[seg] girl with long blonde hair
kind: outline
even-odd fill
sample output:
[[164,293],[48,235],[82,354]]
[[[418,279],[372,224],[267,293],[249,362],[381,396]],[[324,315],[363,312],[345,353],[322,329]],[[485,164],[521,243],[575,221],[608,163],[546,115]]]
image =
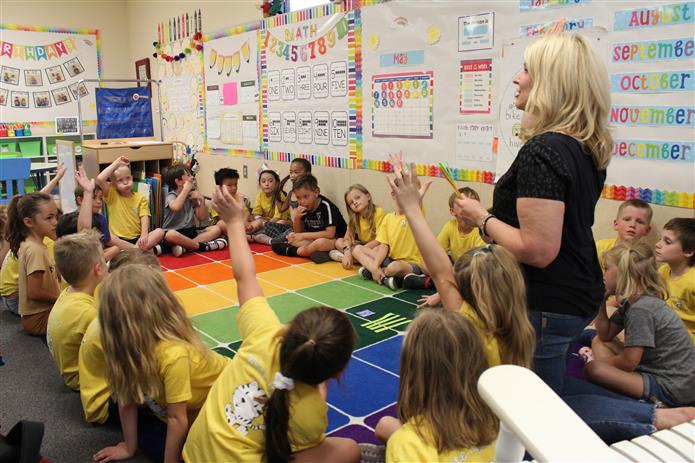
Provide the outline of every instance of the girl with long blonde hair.
[[361,184],[352,184],[345,193],[344,199],[348,215],[348,226],[344,237],[338,238],[335,243],[335,250],[330,252],[331,259],[341,262],[344,268],[350,269],[355,261],[362,265],[359,255],[354,255],[353,251],[358,246],[364,246],[370,249],[378,245],[376,238],[377,230],[385,215],[384,209],[373,203],[371,193]]
[[[189,428],[206,399],[209,388],[227,364],[227,359],[207,348],[200,340],[182,305],[169,288],[161,272],[147,265],[135,264],[119,268],[109,275],[100,290],[99,313],[99,325],[110,391],[118,404],[124,440],[115,446],[102,449],[94,455],[96,461],[120,460],[132,457],[137,449],[140,431],[164,434],[160,443],[154,443],[154,459],[169,462],[180,462],[183,444]],[[147,405],[154,415],[166,424],[166,429],[138,429],[138,406]],[[159,421],[153,420],[152,426],[156,428]]]
[[456,312],[425,308],[411,324],[405,337],[401,353],[398,404],[399,419],[388,417],[382,418],[376,428],[377,437],[382,437],[394,428],[398,429],[387,439],[386,462],[425,461],[492,461],[494,452],[492,444],[499,433],[499,421],[483,400],[477,390],[477,379],[488,366],[485,351],[476,327],[465,317]]
[[681,319],[665,302],[667,295],[665,284],[658,272],[654,252],[648,244],[641,240],[636,242],[627,242],[615,247],[604,255],[606,296],[615,296],[618,303],[618,310],[608,318],[605,301],[596,319],[597,336],[603,343],[613,340],[620,331],[625,330],[625,339],[622,346],[618,343],[614,344],[615,355],[605,355],[595,360],[589,360],[585,368],[585,374],[590,381],[622,394],[671,407],[677,407],[695,404],[695,348]]

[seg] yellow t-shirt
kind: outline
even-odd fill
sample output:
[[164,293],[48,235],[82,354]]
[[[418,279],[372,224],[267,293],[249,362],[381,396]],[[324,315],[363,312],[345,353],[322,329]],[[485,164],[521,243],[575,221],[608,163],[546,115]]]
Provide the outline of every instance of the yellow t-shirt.
[[501,356],[499,343],[497,338],[489,334],[485,334],[485,329],[482,322],[479,318],[474,309],[464,301],[459,312],[471,321],[481,335],[489,367],[497,366],[501,364]]
[[125,197],[120,195],[115,187],[110,187],[105,199],[108,209],[108,217],[109,229],[112,234],[124,239],[131,240],[140,236],[141,232],[141,217],[150,216],[148,201],[143,195],[134,191],[130,197]]
[[357,236],[358,239],[361,243],[366,244],[374,240],[386,214],[383,208],[379,207],[376,207],[374,213],[373,219],[375,232],[373,233],[371,230],[371,224],[366,220],[360,216],[358,225]]
[[377,232],[376,240],[381,243],[388,245],[390,247],[388,256],[393,260],[400,260],[421,265],[423,260],[408,223],[405,215],[399,214],[392,212],[385,215]]
[[[0,296],[10,296],[15,295],[18,291],[19,268],[19,264],[18,260],[11,251],[8,251],[3,262],[2,269],[0,269]],[[49,251],[51,257],[53,258],[54,254],[54,241],[47,237],[44,237],[43,242]]]
[[[284,212],[280,212],[280,207],[275,207],[273,211],[274,196],[268,197],[263,191],[259,191],[255,199],[255,203],[252,212],[253,216],[259,216],[269,220],[275,219],[276,220],[290,220],[290,214],[289,209]],[[284,201],[286,195],[282,192],[280,196],[280,202]]]
[[75,292],[69,287],[62,292],[49,314],[47,328],[47,344],[56,365],[67,386],[74,390],[80,390],[80,380],[78,372],[78,356],[81,343],[85,332],[90,323],[96,318],[97,314],[96,300],[91,295],[81,292]]
[[[257,297],[245,302],[236,318],[243,341],[240,350],[209,391],[207,400],[190,430],[183,451],[184,460],[188,463],[209,462],[242,462],[263,460],[265,440],[263,406],[260,400],[270,395],[275,374],[280,368],[281,324],[264,297]],[[322,442],[327,425],[327,406],[320,394],[318,387],[296,382],[295,387],[289,394],[290,408],[289,433],[292,453],[314,447]]]
[[457,449],[442,454],[438,453],[429,429],[424,432],[431,444],[419,437],[416,431],[415,420],[411,419],[397,430],[388,440],[386,450],[386,463],[411,462],[440,462],[444,463],[485,462],[494,462],[494,443],[480,448]]
[[439,243],[447,252],[451,254],[452,259],[455,263],[459,258],[462,255],[470,249],[481,246],[486,244],[480,236],[478,228],[474,227],[472,231],[464,235],[459,232],[457,219],[453,218],[446,223],[442,228],[437,238]]
[[691,337],[693,344],[695,344],[695,267],[690,267],[686,273],[676,279],[671,278],[670,273],[670,268],[668,264],[664,264],[659,268],[659,272],[664,278],[666,282],[669,296],[666,302],[677,314],[683,321]]
[[41,272],[42,276],[42,281],[41,283],[43,290],[52,292],[57,298],[60,294],[60,279],[58,276],[52,253],[44,243],[36,243],[32,240],[26,239],[20,246],[18,254],[18,275],[19,311],[21,316],[31,315],[51,310],[53,303],[28,299],[27,286],[28,276],[35,272]]
[[85,416],[86,422],[104,423],[108,418],[108,408],[110,393],[107,380],[104,352],[101,344],[99,323],[98,318],[94,318],[85,331],[79,351],[78,366],[80,385],[80,397]]
[[[211,225],[216,225],[219,221],[219,215],[215,209],[210,206],[208,208],[209,212],[210,220]],[[247,209],[248,210],[252,209],[251,208],[250,202],[249,200],[246,196],[242,194],[241,197],[243,202]]]
[[596,246],[599,262],[602,268],[604,267],[602,260],[603,256],[606,252],[610,250],[617,245],[618,237],[614,237],[616,238],[606,239],[596,241]]
[[155,354],[163,384],[163,389],[161,393],[147,401],[147,405],[161,420],[166,421],[166,410],[167,404],[186,402],[189,418],[189,424],[194,421],[198,411],[206,400],[210,387],[227,365],[229,359],[213,351],[206,357],[190,344],[176,340],[166,340],[158,343],[155,349]]

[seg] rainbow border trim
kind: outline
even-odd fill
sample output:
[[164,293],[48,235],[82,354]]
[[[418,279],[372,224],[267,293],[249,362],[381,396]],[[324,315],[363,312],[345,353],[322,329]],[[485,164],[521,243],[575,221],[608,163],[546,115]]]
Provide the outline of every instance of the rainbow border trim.
[[652,204],[691,209],[695,209],[695,193],[677,192],[635,187],[630,187],[619,185],[605,184],[601,194],[601,198],[622,201],[633,199],[639,199]]

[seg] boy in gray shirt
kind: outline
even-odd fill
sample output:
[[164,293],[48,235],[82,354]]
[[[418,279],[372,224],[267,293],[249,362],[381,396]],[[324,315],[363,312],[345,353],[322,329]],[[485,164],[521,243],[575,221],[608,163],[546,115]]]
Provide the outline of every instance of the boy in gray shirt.
[[183,164],[177,164],[166,169],[163,174],[163,181],[169,186],[170,190],[165,199],[164,217],[162,227],[165,231],[163,242],[157,246],[156,251],[162,251],[165,244],[171,246],[171,251],[174,256],[180,256],[186,251],[206,251],[224,249],[227,244],[227,240],[220,238],[221,232],[220,226],[214,225],[204,228],[196,228],[196,218],[200,221],[207,220],[207,210],[204,197],[194,188],[192,175]]

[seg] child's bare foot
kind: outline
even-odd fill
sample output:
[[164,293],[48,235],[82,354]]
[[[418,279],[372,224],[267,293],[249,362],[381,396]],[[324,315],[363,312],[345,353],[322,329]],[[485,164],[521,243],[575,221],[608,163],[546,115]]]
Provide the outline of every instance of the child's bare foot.
[[667,429],[690,421],[695,420],[695,407],[680,407],[678,408],[657,408],[655,414],[654,425],[658,430]]

